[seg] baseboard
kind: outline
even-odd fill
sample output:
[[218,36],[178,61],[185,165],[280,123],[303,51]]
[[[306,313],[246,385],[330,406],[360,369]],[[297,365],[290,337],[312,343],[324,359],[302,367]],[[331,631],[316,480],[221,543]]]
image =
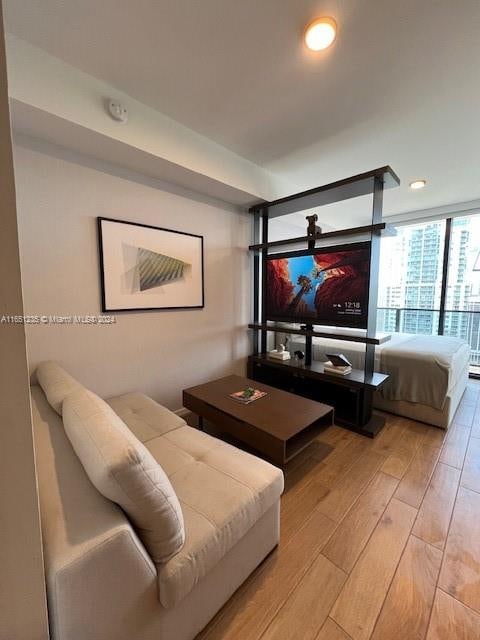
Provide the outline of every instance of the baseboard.
[[184,407],[182,407],[178,409],[173,412],[180,417],[184,418],[190,414],[191,412],[187,409]]

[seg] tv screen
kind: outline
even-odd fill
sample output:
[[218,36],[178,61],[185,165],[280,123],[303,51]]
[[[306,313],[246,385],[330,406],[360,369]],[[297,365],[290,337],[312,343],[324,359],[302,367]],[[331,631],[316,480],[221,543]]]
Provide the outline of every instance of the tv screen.
[[266,295],[266,318],[272,320],[361,328],[366,328],[370,255],[370,242],[352,244],[285,254],[276,254],[268,257],[266,263],[267,272]]

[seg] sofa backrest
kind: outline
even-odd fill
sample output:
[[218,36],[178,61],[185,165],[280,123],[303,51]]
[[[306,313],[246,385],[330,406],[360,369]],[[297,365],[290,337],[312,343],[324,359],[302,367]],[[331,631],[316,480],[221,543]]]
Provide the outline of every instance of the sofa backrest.
[[62,415],[64,399],[75,390],[84,388],[80,383],[54,361],[44,361],[38,365],[35,373],[38,382],[44,392],[51,407],[60,415]]

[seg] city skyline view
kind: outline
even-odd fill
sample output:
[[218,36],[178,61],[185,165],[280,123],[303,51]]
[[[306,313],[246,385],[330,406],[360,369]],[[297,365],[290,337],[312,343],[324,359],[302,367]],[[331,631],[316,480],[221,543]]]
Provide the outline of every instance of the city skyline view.
[[446,219],[399,226],[395,236],[382,238],[379,281],[378,312],[378,330],[388,332],[394,331],[432,335],[440,333],[468,340],[472,350],[471,364],[480,366],[480,215],[452,219],[445,296],[443,330],[440,323],[442,298],[443,264],[445,245]]

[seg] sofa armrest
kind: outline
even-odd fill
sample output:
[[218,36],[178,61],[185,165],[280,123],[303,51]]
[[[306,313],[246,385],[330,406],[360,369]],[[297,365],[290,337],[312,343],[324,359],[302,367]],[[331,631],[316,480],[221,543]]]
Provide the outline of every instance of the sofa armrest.
[[133,531],[127,526],[122,526],[83,549],[82,553],[54,571],[50,569],[48,576],[49,611],[52,636],[56,640],[84,640],[89,637],[98,640],[131,640],[147,622],[158,616],[160,605],[158,601],[156,570]]

